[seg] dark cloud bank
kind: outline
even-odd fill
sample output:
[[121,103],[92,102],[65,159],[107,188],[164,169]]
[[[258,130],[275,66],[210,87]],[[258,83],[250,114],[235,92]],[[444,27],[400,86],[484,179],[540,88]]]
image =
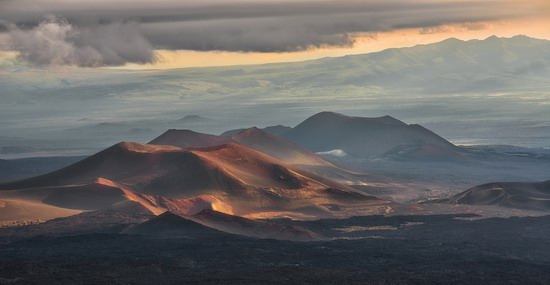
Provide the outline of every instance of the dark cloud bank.
[[37,26],[31,29],[25,30],[14,27],[8,27],[10,35],[8,44],[11,48],[20,52],[20,57],[32,63],[43,65],[71,65],[87,67],[93,67],[109,65],[122,65],[128,62],[143,63],[149,63],[154,61],[153,47],[150,43],[139,31],[136,24],[120,24],[100,25],[92,27],[75,27],[65,20],[58,18],[52,18],[42,22]]
[[533,14],[535,8],[505,4],[513,1],[462,1],[434,0],[414,1],[410,0],[380,1],[330,1],[300,0],[284,2],[251,0],[242,2],[216,0],[194,1],[110,1],[59,1],[0,0],[0,17],[3,21],[1,32],[8,35],[7,48],[21,52],[19,57],[32,63],[86,66],[122,65],[128,62],[149,63],[155,60],[154,49],[183,49],[205,51],[217,50],[251,52],[289,52],[329,46],[352,46],[357,35],[405,28],[427,28],[452,23],[472,23]]

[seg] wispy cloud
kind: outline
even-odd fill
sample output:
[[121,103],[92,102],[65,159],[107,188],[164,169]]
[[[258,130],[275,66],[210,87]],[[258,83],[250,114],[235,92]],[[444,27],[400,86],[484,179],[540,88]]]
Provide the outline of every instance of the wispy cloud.
[[489,22],[469,22],[456,25],[443,25],[432,27],[424,27],[419,30],[419,34],[427,34],[446,33],[450,33],[464,31],[471,31],[484,30],[492,27],[493,25]]

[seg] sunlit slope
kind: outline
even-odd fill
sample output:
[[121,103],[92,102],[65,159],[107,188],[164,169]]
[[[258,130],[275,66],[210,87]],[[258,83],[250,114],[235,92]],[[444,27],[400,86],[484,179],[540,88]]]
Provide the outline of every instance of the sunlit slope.
[[330,166],[331,164],[310,151],[291,142],[278,137],[255,127],[253,128],[246,129],[232,136],[233,140],[242,145],[246,146],[264,153],[290,164],[305,165]]
[[214,135],[200,133],[188,130],[169,130],[158,137],[149,142],[149,144],[156,145],[168,145],[186,148],[200,148],[216,146],[232,143],[239,144],[266,154],[277,159],[289,164],[301,165],[322,165],[327,166],[331,164],[310,151],[291,142],[269,133],[263,130],[254,127],[247,129],[239,130],[230,135],[222,135],[218,136]]
[[386,203],[378,199],[331,180],[286,164],[279,160],[241,145],[233,144],[197,149],[186,149],[170,146],[150,145],[126,142],[118,144],[73,165],[52,173],[16,182],[0,185],[0,197],[23,199],[74,209],[91,210],[128,200],[135,201],[149,208],[153,212],[158,213],[169,210],[185,214],[192,214],[204,209],[208,209],[243,215],[253,214],[261,212],[298,212],[316,215],[330,215],[330,207],[321,206],[325,204]]

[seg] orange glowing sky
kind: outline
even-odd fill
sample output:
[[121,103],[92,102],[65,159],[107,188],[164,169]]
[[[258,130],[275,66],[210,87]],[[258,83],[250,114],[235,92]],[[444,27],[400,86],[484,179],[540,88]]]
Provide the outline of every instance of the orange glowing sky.
[[157,63],[144,65],[130,64],[117,68],[128,69],[160,69],[194,67],[242,65],[283,62],[291,62],[315,59],[326,57],[334,57],[352,54],[360,54],[379,51],[389,48],[409,47],[420,44],[427,44],[441,41],[453,37],[463,40],[484,39],[493,35],[501,37],[512,37],[516,35],[524,35],[536,38],[550,40],[550,17],[546,19],[523,19],[512,21],[503,21],[476,23],[468,23],[457,25],[448,25],[427,29],[406,29],[359,36],[353,47],[312,49],[307,51],[281,53],[237,52],[205,52],[182,50],[175,51],[167,50],[156,50],[158,58]]
[[[339,1],[317,0],[190,0],[186,1],[162,0],[153,2],[142,0],[109,1],[19,0],[5,0],[0,11],[0,61],[18,56],[31,63],[41,65],[68,65],[130,69],[158,69],[259,64],[263,63],[288,62],[366,53],[392,48],[406,47],[437,42],[452,37],[464,40],[483,39],[493,35],[504,37],[521,35],[550,40],[550,0],[397,0],[391,1],[369,0],[343,0]],[[39,23],[36,27],[27,23]]]

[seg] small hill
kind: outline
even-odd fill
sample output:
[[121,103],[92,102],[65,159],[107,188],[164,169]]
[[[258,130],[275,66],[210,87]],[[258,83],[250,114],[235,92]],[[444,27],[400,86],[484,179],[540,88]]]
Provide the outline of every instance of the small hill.
[[215,229],[206,226],[168,211],[147,221],[129,228],[122,233],[127,234],[134,234],[150,236],[173,237],[180,237],[197,238],[215,235],[221,235],[226,234]]
[[441,202],[461,204],[478,205],[497,205],[505,207],[530,210],[543,211],[550,211],[550,181],[537,183],[515,182],[508,182],[490,183],[474,187],[466,191],[447,199],[439,200],[436,202]]
[[461,152],[455,151],[438,145],[428,144],[417,144],[415,145],[400,145],[390,150],[379,156],[381,158],[402,161],[466,161],[472,158]]
[[321,236],[306,229],[297,226],[280,224],[263,220],[255,220],[226,214],[211,210],[204,210],[192,217],[197,221],[201,222],[203,224],[222,231],[234,234],[258,238],[279,239],[285,240],[308,241],[321,239]]
[[207,134],[200,133],[189,130],[182,130],[170,129],[158,137],[148,143],[154,145],[168,145],[186,148],[196,148],[216,146],[231,143],[234,141],[231,138]]
[[459,150],[456,146],[434,133],[418,125],[408,125],[390,116],[374,118],[358,117],[353,117],[331,112],[321,112],[307,119],[282,136],[287,139],[314,152],[326,152],[336,150],[341,150],[350,155],[364,157],[381,155],[401,145],[431,145],[450,150]]
[[291,127],[287,126],[279,125],[275,125],[277,126],[269,126],[262,129],[264,131],[270,134],[277,136],[281,136],[292,129]]
[[175,122],[185,124],[195,124],[199,123],[210,122],[211,120],[210,118],[206,118],[198,115],[187,115],[183,117],[175,121]]

